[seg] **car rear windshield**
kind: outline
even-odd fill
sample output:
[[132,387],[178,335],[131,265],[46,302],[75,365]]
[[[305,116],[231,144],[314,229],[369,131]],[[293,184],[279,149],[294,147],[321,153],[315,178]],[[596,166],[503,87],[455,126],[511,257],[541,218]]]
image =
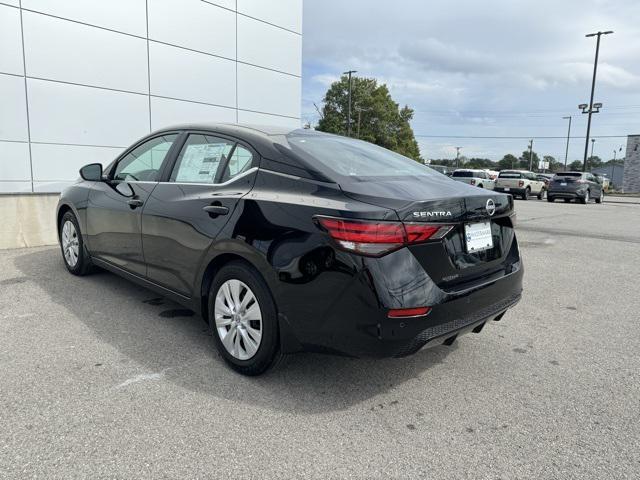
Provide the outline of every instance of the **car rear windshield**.
[[499,174],[499,178],[508,178],[517,179],[522,178],[522,174],[519,172],[500,172]]
[[563,173],[558,173],[557,172],[556,177],[578,177],[578,178],[582,176],[582,174],[578,172],[561,172]]
[[461,177],[470,178],[474,177],[474,173],[469,171],[456,171],[451,175],[454,177]]
[[432,176],[440,177],[439,173],[416,161],[368,142],[332,135],[294,131],[286,135],[287,142],[292,151],[300,156],[312,166],[325,173],[330,177],[340,177],[358,181],[383,177],[399,177]]

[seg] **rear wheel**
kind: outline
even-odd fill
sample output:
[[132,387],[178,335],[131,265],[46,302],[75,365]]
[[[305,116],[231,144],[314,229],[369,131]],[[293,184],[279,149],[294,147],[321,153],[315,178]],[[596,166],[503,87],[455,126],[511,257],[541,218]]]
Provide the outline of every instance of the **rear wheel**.
[[595,200],[596,203],[599,204],[603,203],[605,194],[604,189],[601,193],[600,197]]
[[525,190],[524,194],[522,195],[522,199],[524,200],[528,200],[530,195],[530,189],[528,186]]
[[553,203],[555,200],[555,198],[550,196],[547,196],[547,201],[551,203]]
[[251,376],[260,375],[270,368],[281,355],[279,346],[277,313],[275,304],[267,285],[257,271],[246,263],[239,261],[227,264],[218,273],[214,279],[209,293],[209,310],[210,328],[215,345],[227,364],[239,373]]
[[566,203],[570,203],[570,199],[569,198],[565,198],[564,201]]
[[588,189],[585,194],[584,198],[581,199],[581,203],[584,204],[588,204],[590,200],[590,193]]
[[63,216],[60,222],[59,229],[59,241],[66,268],[72,274],[80,276],[85,275],[90,272],[91,266],[90,260],[84,249],[83,241],[79,225],[73,212],[67,211]]

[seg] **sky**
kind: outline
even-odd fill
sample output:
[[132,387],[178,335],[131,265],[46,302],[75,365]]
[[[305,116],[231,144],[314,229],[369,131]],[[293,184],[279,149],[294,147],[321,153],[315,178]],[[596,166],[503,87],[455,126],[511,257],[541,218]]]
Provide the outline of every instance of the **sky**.
[[[627,134],[640,134],[640,0],[508,0],[449,0],[304,0],[303,23],[303,63],[302,120],[315,125],[319,117],[314,104],[320,106],[327,87],[348,69],[357,70],[357,75],[375,78],[388,86],[394,100],[415,110],[412,126],[424,158],[454,158],[457,145],[465,156],[499,160],[506,152],[521,156],[532,137],[534,152],[564,161],[568,122],[563,116],[572,116],[571,137],[569,148],[569,162],[583,157],[587,122],[577,105],[589,102],[596,39],[584,35],[599,30],[613,30],[614,34],[602,37],[594,102],[603,102],[602,112],[593,115],[592,136],[621,135],[617,138],[596,138],[593,153],[608,161],[622,145],[622,157]],[[470,138],[487,136],[520,138]]]

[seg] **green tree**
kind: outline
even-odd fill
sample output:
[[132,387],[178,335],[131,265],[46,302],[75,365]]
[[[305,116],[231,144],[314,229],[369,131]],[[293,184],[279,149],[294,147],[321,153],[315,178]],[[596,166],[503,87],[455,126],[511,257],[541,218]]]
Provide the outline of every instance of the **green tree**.
[[575,160],[568,165],[568,170],[571,171],[582,171],[583,161],[579,160]]
[[[520,168],[528,170],[530,162],[529,159],[529,150],[525,150],[522,154],[519,164]],[[535,172],[538,168],[539,157],[535,151],[533,151],[532,154],[533,161],[531,163],[531,170]]]
[[511,154],[507,154],[499,161],[498,162],[498,168],[501,170],[516,168],[518,166],[518,162],[519,162],[518,158]]
[[[370,78],[352,77],[352,136],[378,145],[419,161],[421,160],[419,148],[410,124],[413,117],[414,111],[407,106],[400,108],[398,104],[394,102],[385,84],[378,85],[377,80]],[[343,135],[347,135],[347,122],[349,82],[347,76],[343,75],[340,80],[333,83],[327,91],[323,100],[322,116],[316,128],[321,131]]]
[[598,167],[602,166],[603,163],[600,157],[596,156],[591,156],[593,157],[588,157],[587,162],[587,170],[591,170]]
[[494,169],[497,167],[497,163],[489,159],[483,158],[472,158],[468,160],[465,166],[468,168],[481,169]]

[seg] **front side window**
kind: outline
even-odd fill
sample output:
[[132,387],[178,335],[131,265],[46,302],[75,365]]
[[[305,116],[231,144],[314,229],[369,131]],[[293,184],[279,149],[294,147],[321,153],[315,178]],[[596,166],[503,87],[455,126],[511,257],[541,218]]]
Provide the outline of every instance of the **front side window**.
[[127,181],[157,181],[164,161],[173,143],[179,134],[169,134],[153,138],[137,147],[120,160],[117,165],[113,177],[114,180]]
[[190,134],[181,151],[172,172],[170,179],[172,182],[189,183],[215,183],[216,175],[221,164],[225,163],[230,153],[233,148],[234,142],[224,139],[209,135],[195,134]]

